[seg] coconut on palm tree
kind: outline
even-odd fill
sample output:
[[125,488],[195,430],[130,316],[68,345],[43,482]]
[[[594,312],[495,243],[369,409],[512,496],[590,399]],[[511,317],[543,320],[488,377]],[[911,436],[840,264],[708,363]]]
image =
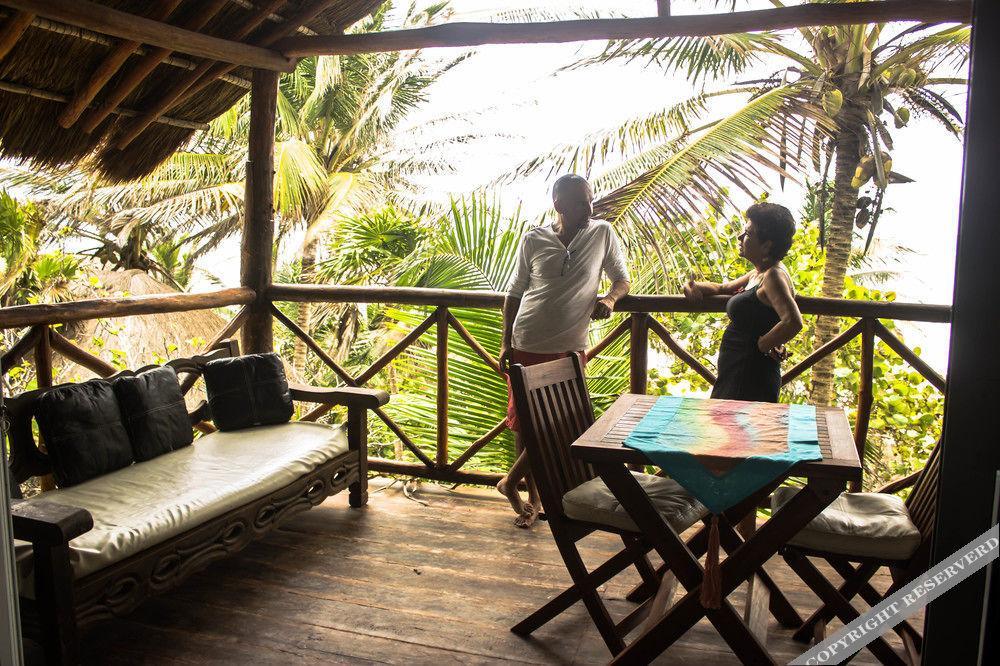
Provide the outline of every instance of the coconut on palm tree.
[[[714,246],[713,230],[701,224],[707,210],[730,202],[730,192],[741,191],[751,196],[768,188],[768,177],[818,176],[823,184],[821,241],[826,249],[823,296],[841,298],[856,226],[866,227],[870,243],[888,184],[908,180],[892,170],[893,135],[916,115],[929,116],[957,137],[962,133],[962,117],[942,93],[943,86],[966,84],[966,79],[955,75],[967,62],[970,32],[967,26],[918,25],[907,28],[885,24],[801,28],[795,34],[770,32],[610,42],[601,54],[573,65],[582,66],[639,59],[670,73],[682,73],[694,83],[733,78],[763,69],[768,75],[706,92],[637,119],[522,165],[519,174],[550,166],[553,171],[575,170],[588,173],[596,167],[609,167],[595,181],[598,190],[611,191],[595,203],[595,211],[627,233],[659,250],[664,271],[679,277],[692,267],[708,265]],[[813,401],[831,401],[832,360],[828,358],[813,369]],[[708,120],[711,100],[738,95],[748,100],[732,113]],[[836,335],[837,320],[823,317],[816,328],[816,347]],[[697,247],[683,240],[691,229],[705,241]],[[870,186],[870,196],[859,197],[859,189]]]

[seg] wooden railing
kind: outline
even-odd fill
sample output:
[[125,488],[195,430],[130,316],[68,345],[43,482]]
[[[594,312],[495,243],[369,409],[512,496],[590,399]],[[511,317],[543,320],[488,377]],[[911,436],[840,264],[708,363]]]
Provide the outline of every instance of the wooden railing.
[[[284,284],[272,286],[259,296],[246,287],[206,293],[134,297],[0,308],[0,328],[28,328],[18,341],[0,357],[3,374],[32,354],[40,387],[52,384],[52,356],[56,352],[104,377],[117,371],[112,365],[79,347],[51,327],[57,324],[96,318],[177,312],[237,305],[243,306],[205,349],[236,334],[248,319],[251,307],[269,307],[272,317],[294,334],[347,386],[364,386],[424,335],[435,329],[436,440],[433,455],[427,455],[385,410],[375,409],[375,414],[418,462],[370,458],[369,469],[385,473],[402,474],[448,482],[495,484],[500,474],[464,469],[466,464],[507,428],[502,419],[453,459],[449,451],[449,329],[453,331],[495,373],[502,375],[498,361],[451,312],[450,308],[502,308],[503,293],[478,291]],[[946,380],[894,335],[879,319],[947,323],[952,315],[948,306],[799,297],[801,313],[856,319],[841,334],[783,373],[782,384],[787,384],[824,358],[860,336],[861,345],[855,437],[860,452],[867,438],[873,402],[873,369],[877,337],[935,387],[944,392]],[[275,306],[275,302],[376,303],[432,307],[432,312],[363,371],[352,375],[315,340]],[[708,298],[696,306],[680,296],[638,295],[624,298],[615,310],[630,314],[586,353],[591,359],[628,335],[630,392],[646,393],[647,385],[650,332],[673,354],[711,385],[716,376],[673,337],[655,313],[725,312],[726,297]],[[318,419],[330,409],[321,405],[302,418]]]
[[233,288],[204,293],[174,294],[95,299],[54,304],[26,305],[0,308],[0,329],[28,329],[11,347],[0,355],[0,374],[5,374],[27,356],[32,355],[39,388],[51,386],[53,379],[53,354],[58,353],[81,366],[105,378],[118,371],[113,365],[78,346],[53,328],[58,325],[92,319],[193,311],[237,305],[244,306],[204,349],[211,349],[220,341],[234,335],[242,325],[246,316],[246,305],[254,301],[256,295],[251,289]]
[[[353,377],[330,357],[311,337],[272,305],[275,318],[306,344],[345,384],[362,386],[432,328],[436,326],[437,444],[433,459],[418,448],[398,424],[382,411],[376,413],[420,463],[413,463],[371,458],[369,466],[374,470],[452,482],[495,483],[501,475],[462,470],[465,464],[506,429],[503,420],[476,440],[459,456],[451,461],[448,449],[448,327],[452,328],[487,365],[500,375],[499,363],[448,310],[453,307],[501,309],[503,293],[479,291],[285,284],[271,286],[264,297],[273,302],[377,303],[434,307],[434,311],[363,372]],[[879,338],[937,389],[945,391],[946,380],[894,335],[879,319],[941,323],[949,323],[952,311],[949,306],[800,297],[796,299],[803,314],[856,318],[841,334],[783,373],[783,386],[860,335],[862,348],[855,438],[860,453],[867,438],[873,400],[873,377],[875,338]],[[647,389],[650,331],[679,359],[711,384],[715,382],[715,375],[679,343],[653,313],[725,312],[726,297],[708,298],[696,306],[681,296],[640,295],[623,298],[615,309],[630,315],[587,352],[588,359],[596,356],[625,335],[629,338],[630,392],[646,393]]]

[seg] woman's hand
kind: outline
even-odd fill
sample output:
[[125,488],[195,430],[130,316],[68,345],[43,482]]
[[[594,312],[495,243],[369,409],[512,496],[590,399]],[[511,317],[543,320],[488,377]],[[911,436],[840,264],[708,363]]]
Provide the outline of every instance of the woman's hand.
[[764,337],[761,337],[758,341],[758,348],[761,353],[779,362],[783,361],[788,358],[789,354],[784,345],[772,347],[765,343]]
[[693,302],[700,303],[704,297],[703,289],[695,282],[693,278],[690,278],[687,283],[684,284],[683,288],[683,292],[686,299]]

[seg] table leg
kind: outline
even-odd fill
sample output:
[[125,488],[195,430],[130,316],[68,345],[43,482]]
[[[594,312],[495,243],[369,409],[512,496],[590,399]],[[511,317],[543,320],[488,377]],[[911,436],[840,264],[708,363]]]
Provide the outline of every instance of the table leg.
[[[660,516],[637,481],[622,465],[616,464],[596,465],[598,473],[641,530],[688,592],[684,599],[694,601],[696,608],[690,604],[685,614],[677,616],[676,606],[640,636],[633,644],[626,647],[612,663],[649,663],[707,613],[698,600],[698,593],[703,577],[703,569],[694,555],[673,529]],[[747,663],[774,664],[765,648],[747,628],[731,604],[724,597],[720,608],[708,610],[707,615],[727,644]]]
[[[747,582],[743,620],[754,634],[761,642],[766,644],[767,634],[768,609],[770,605],[770,593],[758,571],[754,573]],[[736,529],[743,539],[749,539],[756,531],[756,510],[753,510],[742,520],[737,524]]]
[[[762,566],[756,572],[754,578],[763,587],[767,594],[767,606],[774,617],[784,628],[798,628],[802,626],[803,620],[776,583]],[[731,554],[743,545],[743,539],[728,525],[724,527],[720,525],[720,541],[727,554]]]
[[745,663],[775,663],[764,647],[748,629],[725,598],[770,558],[785,543],[835,499],[843,488],[843,482],[815,479],[776,513],[732,554],[721,563],[723,607],[715,611],[704,609],[700,603],[698,589],[703,572],[700,565],[655,510],[636,482],[625,471],[613,470],[611,465],[599,467],[601,476],[650,541],[676,572],[680,581],[688,591],[665,615],[618,655],[613,663],[648,663],[684,634],[703,616],[707,616],[738,657]]

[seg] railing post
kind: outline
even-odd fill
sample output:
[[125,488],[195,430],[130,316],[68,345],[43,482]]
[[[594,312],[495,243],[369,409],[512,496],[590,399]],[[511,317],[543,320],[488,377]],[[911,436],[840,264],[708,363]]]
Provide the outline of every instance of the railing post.
[[50,388],[53,384],[52,345],[51,328],[47,325],[40,326],[40,335],[38,340],[34,349],[34,363],[36,374],[36,380],[38,388]]
[[448,412],[449,408],[448,381],[448,336],[449,332],[448,317],[449,312],[447,307],[441,306],[436,313],[436,325],[437,343],[436,347],[437,399],[437,435],[436,466],[443,468],[448,465]]
[[631,314],[629,355],[630,363],[630,393],[643,394],[647,393],[648,363],[648,350],[649,314],[642,312],[635,312]]
[[[864,459],[864,451],[868,432],[873,401],[873,378],[875,327],[875,320],[871,318],[865,318],[863,321],[861,337],[862,346],[861,355],[861,366],[859,374],[859,381],[857,415],[855,427],[855,441],[860,461]],[[851,483],[851,490],[856,492],[861,489],[855,483]]]

